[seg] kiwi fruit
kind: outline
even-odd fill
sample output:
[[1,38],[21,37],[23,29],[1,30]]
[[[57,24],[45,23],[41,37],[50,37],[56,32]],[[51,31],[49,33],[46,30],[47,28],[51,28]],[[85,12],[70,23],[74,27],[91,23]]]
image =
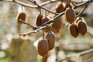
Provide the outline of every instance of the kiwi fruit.
[[26,19],[27,17],[25,12],[21,12],[17,14],[16,20],[20,23],[22,23],[22,21],[26,21]]
[[54,48],[55,42],[55,34],[51,31],[47,33],[46,38],[48,41],[49,46],[49,50],[52,50]]
[[71,24],[75,21],[76,17],[75,18],[75,13],[74,9],[70,8],[67,8],[65,14],[67,22],[69,22]]
[[87,26],[85,22],[81,21],[79,22],[78,23],[78,30],[80,34],[85,35],[87,31]]
[[70,26],[70,34],[74,37],[76,38],[79,34],[77,26],[78,25],[72,24]]
[[40,26],[42,23],[42,19],[43,15],[39,14],[36,19],[36,26]]
[[[42,24],[43,24],[48,21],[49,21],[49,18],[45,16],[42,18]],[[44,30],[45,32],[49,32],[51,30],[51,26],[47,26]]]
[[44,57],[48,54],[49,48],[48,41],[45,39],[41,40],[40,40],[38,44],[38,50],[39,56],[40,54],[43,58]]
[[59,13],[63,12],[65,9],[65,3],[64,2],[60,2],[57,8],[56,7],[56,12]]
[[62,22],[61,17],[59,17],[56,19],[55,20],[52,26],[52,30],[54,33],[58,33],[62,27]]

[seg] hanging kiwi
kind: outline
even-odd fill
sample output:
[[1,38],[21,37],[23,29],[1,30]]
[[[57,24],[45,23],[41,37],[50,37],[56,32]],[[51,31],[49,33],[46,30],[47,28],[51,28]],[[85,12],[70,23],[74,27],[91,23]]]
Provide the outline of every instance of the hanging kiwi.
[[36,25],[39,26],[42,24],[42,19],[43,15],[39,14],[36,19]]
[[40,26],[42,24],[42,20],[43,16],[41,13],[41,8],[39,8],[39,10],[40,14],[37,15],[36,20],[36,26]]
[[74,37],[76,38],[79,34],[78,30],[77,25],[73,24],[71,24],[69,28],[70,28],[70,34]]
[[65,14],[67,22],[69,22],[71,24],[74,22],[76,18],[75,15],[74,9],[70,8],[67,8]]
[[49,50],[52,50],[54,48],[55,44],[55,34],[51,31],[47,33],[46,38],[48,41],[49,46]]
[[84,18],[80,18],[80,20],[77,25],[78,25],[78,30],[80,34],[85,35],[87,32],[87,25]]
[[56,18],[52,26],[52,31],[55,33],[57,33],[61,30],[62,26],[62,21],[61,17],[57,17],[59,18]]
[[65,3],[64,2],[60,2],[57,8],[56,7],[56,12],[59,13],[63,12],[65,9]]
[[27,20],[27,16],[25,11],[22,9],[25,7],[21,6],[21,10],[23,11],[19,12],[18,13],[16,17],[17,24],[18,32],[21,32],[21,27],[22,23],[26,21]]
[[[42,18],[42,24],[50,20],[49,19],[49,18],[45,16]],[[51,30],[51,26],[47,26],[44,30],[45,32],[49,32]]]
[[26,13],[25,12],[21,12],[17,14],[17,18],[15,19],[20,23],[24,23],[21,21],[26,21]]
[[48,41],[45,39],[41,40],[40,40],[38,44],[38,50],[39,56],[40,54],[43,58],[44,57],[48,54],[49,48]]

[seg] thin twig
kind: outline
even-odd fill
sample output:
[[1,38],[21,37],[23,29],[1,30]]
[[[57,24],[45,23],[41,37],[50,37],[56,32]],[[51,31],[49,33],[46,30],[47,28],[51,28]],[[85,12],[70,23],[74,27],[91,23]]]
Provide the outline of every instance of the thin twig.
[[26,22],[21,19],[19,19],[20,21],[21,22],[33,28],[33,26]]
[[40,30],[44,30],[43,29],[50,26],[52,24],[49,24],[49,25],[41,27],[37,27],[34,31],[32,31],[25,33],[19,33],[19,35],[21,35],[25,36],[30,34],[35,33]]
[[57,15],[59,13],[56,13],[48,9],[43,7],[44,6],[40,6],[40,5],[36,3],[36,1],[27,0],[33,3],[38,6],[38,7],[43,9],[49,12]]
[[88,54],[92,52],[93,52],[93,48],[91,49],[90,49],[83,51],[77,54],[80,56],[84,56],[82,55]]
[[93,2],[93,0],[89,0],[87,1],[82,3],[75,6],[74,9],[79,8],[79,7],[88,5]]
[[73,1],[69,2],[75,7],[76,5]]
[[66,60],[66,58],[76,57],[78,57],[88,54],[93,52],[93,48],[86,50],[75,54],[71,54],[66,56],[67,57],[63,59],[62,60],[62,61]]
[[83,62],[89,62],[93,61],[93,57],[89,57],[91,58],[85,59],[87,60]]
[[[31,5],[17,0],[7,1],[9,0],[2,0],[0,1],[9,2],[13,2],[27,7],[32,8],[38,8],[38,6],[36,5]],[[49,1],[45,2],[37,5],[44,6],[48,4],[58,2],[56,1]]]
[[78,17],[84,12],[87,7],[87,4],[83,9],[84,10],[80,10],[82,11],[75,17]]
[[22,23],[28,25],[29,26],[34,30],[38,29],[38,27],[35,27],[31,25],[31,24],[24,21],[23,20],[19,19]]
[[[8,2],[12,2],[22,5],[26,7],[33,8],[37,8],[43,6],[47,5],[47,4],[56,2],[58,1],[48,1],[40,4],[34,5],[28,4],[17,0],[7,1],[3,0],[1,1]],[[55,13],[49,10],[44,8],[44,7],[41,8],[45,10],[46,10],[54,14],[58,14],[56,13]],[[28,0],[28,1],[29,1],[30,0]]]

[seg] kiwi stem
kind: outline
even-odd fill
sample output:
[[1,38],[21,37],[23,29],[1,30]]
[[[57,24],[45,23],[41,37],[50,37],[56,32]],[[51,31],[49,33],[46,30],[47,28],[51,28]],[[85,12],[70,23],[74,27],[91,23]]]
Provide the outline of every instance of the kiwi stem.
[[67,0],[67,7],[68,7],[72,8],[70,4],[71,0]]
[[21,26],[22,24],[21,23],[17,23],[17,30],[19,34],[21,31]]
[[41,8],[39,8],[40,14],[41,16]]
[[43,40],[44,38],[44,34],[45,36],[44,30],[43,28],[42,32],[43,30]]
[[49,9],[45,8],[42,6],[39,5],[39,3],[38,5],[36,1],[32,1],[28,0],[33,3],[39,7],[45,10],[54,14],[58,15],[58,13],[55,13],[53,12]]
[[34,29],[36,27],[34,27],[28,23],[24,21],[21,19],[19,19],[21,22],[33,28]]
[[87,7],[87,5],[86,5],[76,17],[78,17],[84,12]]
[[47,15],[47,11],[45,9],[45,18]]
[[24,8],[22,4],[21,7],[22,11],[24,11]]
[[70,3],[75,7],[77,5],[75,3],[71,1]]
[[47,62],[48,56],[47,54],[45,57],[42,57],[42,62]]

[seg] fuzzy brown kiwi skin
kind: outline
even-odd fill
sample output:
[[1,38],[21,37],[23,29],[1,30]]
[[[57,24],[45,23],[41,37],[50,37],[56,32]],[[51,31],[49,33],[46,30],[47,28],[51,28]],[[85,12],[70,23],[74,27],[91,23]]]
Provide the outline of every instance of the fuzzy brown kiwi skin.
[[49,46],[49,50],[52,50],[54,48],[55,44],[55,34],[51,31],[47,33],[46,38],[48,41]]
[[59,13],[63,12],[65,10],[65,6],[64,5],[62,5],[66,3],[61,3],[63,2],[59,3],[58,7],[56,8],[56,12]]
[[67,8],[65,14],[67,22],[69,22],[71,24],[75,21],[76,17],[74,10],[75,9],[69,8]]
[[58,33],[62,27],[62,21],[61,17],[59,17],[56,19],[55,20],[52,26],[52,30],[54,33]]
[[50,20],[45,16],[43,16],[42,20],[42,24]]
[[48,41],[45,39],[41,40],[40,40],[38,44],[38,50],[39,56],[40,54],[43,58],[44,57],[48,54],[49,48]]
[[78,30],[80,34],[85,35],[87,32],[87,26],[85,22],[80,21],[78,24]]
[[73,24],[71,25],[70,26],[70,33],[72,36],[76,38],[79,34],[78,30],[77,25]]
[[[49,19],[49,18],[45,16],[42,18],[42,24],[50,20]],[[45,32],[49,32],[51,30],[51,26],[47,26],[44,30]]]
[[17,25],[17,29],[20,34],[21,31],[21,26],[23,22],[21,21],[26,21],[27,19],[26,13],[25,12],[22,12],[18,13],[16,17]]
[[[24,12],[20,12],[22,13],[18,13],[17,16],[16,20],[20,23],[23,23],[21,22],[24,21],[26,21],[26,13]],[[23,21],[20,21],[20,19],[22,20]]]
[[42,23],[42,21],[43,15],[39,14],[36,19],[36,26],[40,26]]

